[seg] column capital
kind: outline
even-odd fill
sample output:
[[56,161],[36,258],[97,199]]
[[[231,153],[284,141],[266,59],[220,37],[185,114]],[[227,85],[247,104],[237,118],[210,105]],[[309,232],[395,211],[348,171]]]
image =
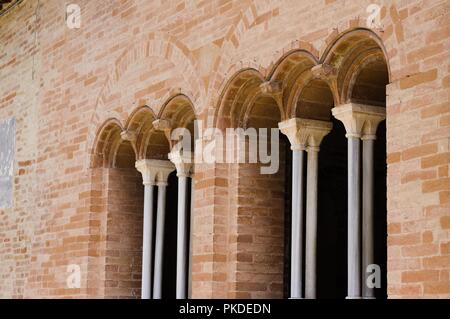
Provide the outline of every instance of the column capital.
[[337,77],[337,73],[338,73],[336,68],[328,64],[320,64],[311,68],[311,71],[314,77],[320,79],[327,81],[329,81]]
[[278,81],[265,81],[259,86],[262,93],[265,94],[273,95],[276,94],[281,94],[282,92],[282,83]]
[[144,159],[136,161],[135,166],[138,171],[142,174],[143,180],[143,185],[151,185],[163,183],[167,185],[167,180],[170,173],[175,170],[175,166],[171,162],[166,160],[147,159]]
[[125,130],[120,133],[120,135],[122,140],[130,142],[131,145],[136,154],[137,152],[137,145],[136,147],[137,135],[138,135],[136,131],[126,130]]
[[367,139],[374,139],[376,135],[376,131],[379,123],[386,118],[386,110],[384,107],[354,103],[350,103],[335,107],[332,110],[333,116],[344,124],[346,131],[346,136]]
[[166,119],[157,119],[152,122],[153,127],[156,131],[160,131],[164,133],[165,136],[169,143],[170,147],[172,147],[171,133],[172,129],[172,124],[170,120]]
[[137,134],[136,131],[125,130],[120,133],[122,140],[126,141],[135,142],[137,138]]
[[193,164],[193,153],[188,151],[185,151],[181,152],[177,150],[178,151],[171,151],[168,155],[169,160],[175,165],[177,172],[177,176],[180,177],[189,177],[192,172]]
[[291,119],[281,122],[278,125],[281,132],[287,136],[291,144],[291,149],[295,151],[296,150],[304,150],[308,147],[319,147],[322,140],[332,129],[332,123],[327,121],[322,121],[309,119],[299,118],[291,118]]

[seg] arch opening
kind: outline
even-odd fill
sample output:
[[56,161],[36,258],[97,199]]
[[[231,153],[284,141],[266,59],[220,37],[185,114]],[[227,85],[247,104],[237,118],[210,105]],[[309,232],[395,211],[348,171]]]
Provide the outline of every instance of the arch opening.
[[[142,174],[135,168],[136,160],[147,159],[168,160],[171,144],[165,130],[154,127],[155,116],[149,107],[143,106],[132,112],[124,127],[117,120],[109,120],[100,129],[93,149],[92,160],[92,168],[102,169],[105,201],[103,222],[105,223],[105,247],[107,251],[104,262],[105,275],[104,282],[105,296],[112,297],[137,298],[141,296],[142,272],[143,222],[144,190]],[[162,298],[175,298],[176,286],[176,254],[172,254],[177,248],[177,218],[178,184],[177,174],[174,170],[169,176],[166,197],[163,243],[163,267],[162,278],[163,282],[161,294]],[[169,129],[184,127],[190,131],[193,139],[195,116],[192,105],[186,96],[175,96],[162,107],[159,118],[170,123]],[[154,228],[152,232],[154,245],[150,249],[155,261],[156,248],[157,200],[161,189],[157,186],[153,186],[153,197],[152,217]],[[190,209],[186,210],[187,231],[189,235]],[[187,191],[188,207],[190,207],[190,178]],[[150,276],[153,282],[157,278],[153,266]],[[185,271],[188,276],[188,266]]]
[[296,107],[296,117],[303,118],[326,121],[330,119],[331,115],[330,110],[334,106],[333,95],[331,90],[329,86],[324,80],[318,79],[311,79],[305,86],[302,90],[298,99]]
[[[322,141],[319,160],[318,244],[318,260],[317,271],[318,275],[317,290],[318,297],[333,298],[344,298],[347,294],[347,232],[347,221],[348,217],[347,210],[347,148],[344,129],[342,123],[332,118],[333,124],[333,130]],[[337,71],[337,84],[339,95],[339,102],[343,104],[352,103],[382,107],[386,107],[386,86],[389,82],[389,67],[386,61],[386,55],[380,39],[374,34],[368,30],[360,29],[341,35],[325,54],[324,62],[334,66]],[[387,251],[386,170],[386,128],[384,120],[378,127],[374,147],[373,171],[374,175],[374,189],[373,193],[374,207],[373,229],[374,235],[374,263],[381,267],[381,287],[374,290],[376,298],[386,298]],[[363,161],[368,160],[363,157],[363,149],[368,146],[362,138],[359,157],[361,170],[360,200],[361,232],[361,259],[366,250],[363,240],[363,177]],[[361,294],[364,294],[367,275],[366,270],[362,265],[361,270]],[[334,269],[327,266],[332,262],[336,263]]]

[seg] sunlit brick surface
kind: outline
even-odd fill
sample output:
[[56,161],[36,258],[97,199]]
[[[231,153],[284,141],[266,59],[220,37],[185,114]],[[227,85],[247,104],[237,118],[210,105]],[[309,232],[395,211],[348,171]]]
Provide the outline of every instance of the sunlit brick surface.
[[[16,117],[16,143],[13,208],[0,209],[0,298],[57,297],[140,297],[140,201],[139,174],[125,173],[131,179],[114,181],[116,174],[92,163],[97,134],[102,124],[113,118],[124,126],[131,113],[140,106],[148,105],[156,116],[171,96],[182,93],[191,100],[198,120],[217,117],[221,97],[234,73],[252,67],[267,79],[283,56],[292,50],[302,49],[321,59],[343,33],[366,26],[367,7],[372,1],[348,1],[334,0],[156,1],[133,0],[123,1],[72,1],[81,7],[81,29],[69,29],[65,21],[66,1],[24,1],[0,18],[0,120]],[[449,49],[450,5],[446,0],[414,1],[380,1],[382,30],[374,30],[384,47],[390,74],[387,96],[388,297],[393,298],[416,297],[450,297],[450,189],[449,164],[450,160]],[[282,297],[283,220],[281,199],[282,185],[276,178],[247,175],[246,166],[217,165],[197,165],[195,172],[195,202],[193,236],[192,294],[194,298],[243,297]],[[81,288],[66,288],[67,264],[78,264],[82,268]],[[246,219],[248,208],[253,220]],[[267,190],[259,192],[256,184]],[[263,201],[272,198],[270,206]]]

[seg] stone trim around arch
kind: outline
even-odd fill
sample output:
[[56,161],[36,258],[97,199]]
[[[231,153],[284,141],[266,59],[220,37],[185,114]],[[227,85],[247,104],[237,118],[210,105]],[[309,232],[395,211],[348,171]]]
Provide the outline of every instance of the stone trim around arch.
[[[320,75],[329,85],[333,94],[335,104],[342,104],[344,100],[343,96],[347,96],[351,91],[352,87],[350,82],[354,80],[355,75],[353,74],[358,68],[354,66],[350,63],[351,68],[347,70],[340,69],[341,65],[336,62],[336,51],[342,43],[352,37],[359,37],[365,41],[369,41],[374,49],[375,47],[385,59],[388,70],[389,78],[390,76],[390,70],[386,50],[380,37],[380,32],[358,27],[352,26],[341,33],[334,32],[329,35],[326,41],[327,45],[320,50],[320,57],[316,57],[316,50],[295,49],[283,54],[279,60],[265,68],[250,61],[248,67],[241,63],[241,68],[234,64],[229,70],[237,69],[229,79],[222,84],[218,99],[213,109],[214,125],[221,122],[219,118],[223,113],[225,100],[229,99],[228,95],[233,86],[242,74],[251,71],[264,82],[277,81],[281,81],[282,92],[283,97],[281,105],[282,111],[282,115],[285,119],[294,116],[295,105],[303,87],[312,79]],[[302,69],[299,73],[295,74],[295,79],[289,79],[289,75],[282,75],[288,71],[282,70],[288,62],[293,56],[303,56],[303,58],[310,62],[309,68]],[[308,72],[314,67],[319,67],[320,64],[322,68],[331,68],[332,73],[326,72],[319,75]],[[337,79],[343,72],[346,76],[346,86],[339,85]],[[355,55],[364,54],[364,50]],[[302,46],[307,46],[307,44],[301,42]],[[287,84],[283,81],[288,79]],[[295,64],[291,67],[295,69]],[[350,51],[345,52],[347,55]],[[348,75],[350,71],[353,73]]]
[[122,115],[110,110],[106,112],[102,109],[110,95],[112,87],[117,83],[130,65],[141,59],[151,57],[159,57],[170,61],[175,65],[177,65],[183,77],[186,78],[186,83],[190,83],[192,87],[184,88],[174,88],[156,101],[151,102],[149,107],[153,109],[155,105],[162,105],[172,98],[174,95],[181,94],[188,96],[193,105],[203,105],[205,100],[205,89],[196,70],[194,57],[187,47],[180,41],[174,37],[160,32],[151,32],[151,33],[134,42],[127,48],[123,52],[116,60],[113,68],[109,73],[101,90],[98,96],[93,113],[91,117],[86,146],[88,155],[93,152],[92,146],[96,136],[96,127],[111,117],[119,119],[125,123],[126,119]]

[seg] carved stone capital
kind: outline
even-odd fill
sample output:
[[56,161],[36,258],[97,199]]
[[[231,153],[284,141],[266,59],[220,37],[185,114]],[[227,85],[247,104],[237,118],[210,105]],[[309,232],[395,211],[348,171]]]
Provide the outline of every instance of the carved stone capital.
[[323,138],[331,131],[332,127],[332,123],[327,121],[323,121],[299,118],[294,118],[281,122],[278,124],[281,132],[287,136],[291,144],[291,149],[295,151],[298,150],[305,150],[307,147],[318,148]]
[[183,151],[182,153],[179,151],[173,151],[168,154],[168,155],[169,160],[175,165],[177,172],[177,176],[180,177],[188,177],[191,175],[193,166],[193,153],[191,152]]
[[281,94],[282,90],[282,83],[278,81],[267,81],[260,84],[261,93],[262,92],[264,94],[268,94],[272,95],[277,94]]
[[318,150],[319,147],[324,137],[329,134],[332,129],[332,123],[327,121],[309,120],[306,124],[305,130],[308,135],[308,142],[307,147],[312,150]]
[[125,130],[120,133],[121,139],[125,141],[129,141],[135,153],[137,154],[137,148],[136,144],[137,138],[137,133],[138,132],[134,131]]
[[171,162],[166,160],[147,159],[144,159],[136,161],[135,166],[138,171],[142,174],[143,180],[143,185],[151,185],[163,183],[163,184],[167,185],[168,176],[171,172],[175,170],[175,166]]
[[311,68],[311,71],[314,77],[317,78],[327,81],[329,81],[337,76],[337,72],[336,68],[328,64],[320,64]]
[[122,131],[120,134],[122,140],[126,141],[135,142],[137,138],[137,133],[135,131],[131,131],[127,130],[126,131]]
[[281,132],[288,137],[291,145],[291,149],[294,151],[302,151],[306,149],[307,137],[300,132],[300,120],[302,119],[296,118],[292,118],[279,123],[278,122],[278,126]]
[[353,103],[349,103],[344,105],[339,106],[332,109],[333,116],[344,124],[346,131],[346,136],[350,137],[368,139],[375,139],[377,127],[381,121],[385,119],[386,115],[386,109],[383,107],[368,105]]
[[152,124],[155,130],[164,132],[165,135],[171,146],[171,140],[170,136],[172,128],[172,124],[169,120],[165,119],[157,119],[152,122]]
[[169,120],[165,119],[157,119],[152,122],[153,127],[157,130],[162,131],[171,130],[171,123]]
[[277,104],[281,109],[283,108],[282,89],[282,83],[279,81],[267,81],[263,83],[259,85],[259,87],[262,94],[269,95],[273,97]]

